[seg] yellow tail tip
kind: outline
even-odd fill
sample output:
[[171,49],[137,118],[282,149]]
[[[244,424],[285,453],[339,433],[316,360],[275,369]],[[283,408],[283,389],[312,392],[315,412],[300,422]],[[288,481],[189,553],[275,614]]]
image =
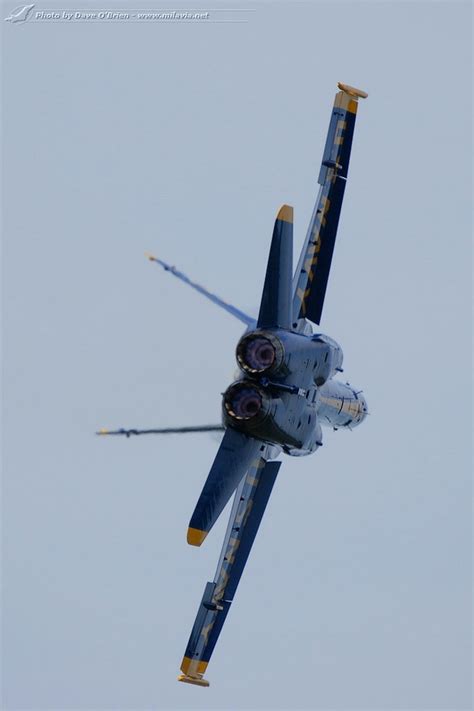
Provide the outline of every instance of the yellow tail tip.
[[155,256],[147,252],[145,252],[145,257],[151,261],[153,261],[157,258]]
[[277,215],[277,219],[283,221],[290,223],[293,223],[293,207],[288,205],[284,204],[280,209]]
[[108,434],[109,432],[109,430],[105,428],[101,428],[97,433],[97,434],[102,435]]

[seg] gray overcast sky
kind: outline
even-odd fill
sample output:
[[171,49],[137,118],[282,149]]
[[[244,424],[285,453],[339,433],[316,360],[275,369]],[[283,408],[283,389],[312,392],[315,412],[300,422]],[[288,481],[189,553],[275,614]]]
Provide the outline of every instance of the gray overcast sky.
[[[224,17],[247,22],[101,22],[3,21],[4,314],[3,621],[3,709],[466,709],[471,707],[470,631],[471,621],[470,347],[471,3],[458,2],[336,2],[230,4],[253,10]],[[350,172],[322,328],[344,346],[346,378],[365,391],[372,416],[354,433],[325,431],[322,451],[302,461],[286,458],[240,587],[208,671],[208,691],[175,682],[205,582],[213,577],[225,526],[225,516],[200,550],[186,546],[186,526],[219,443],[209,435],[165,439],[103,440],[92,435],[98,427],[195,424],[219,421],[221,392],[232,379],[235,346],[242,325],[145,260],[145,249],[156,253],[245,310],[257,309],[275,213],[284,201],[295,207],[295,249],[300,249],[316,193],[318,170],[338,79],[369,91],[359,110]],[[68,0],[32,9],[77,10]],[[2,19],[17,5],[2,4]]]

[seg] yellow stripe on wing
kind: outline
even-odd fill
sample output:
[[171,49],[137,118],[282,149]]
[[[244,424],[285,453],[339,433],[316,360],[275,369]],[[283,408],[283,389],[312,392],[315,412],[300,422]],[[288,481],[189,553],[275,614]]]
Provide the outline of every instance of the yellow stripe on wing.
[[204,674],[208,665],[208,662],[199,660],[194,660],[190,658],[185,656],[182,661],[181,667],[180,668],[183,673],[187,675],[190,674]]

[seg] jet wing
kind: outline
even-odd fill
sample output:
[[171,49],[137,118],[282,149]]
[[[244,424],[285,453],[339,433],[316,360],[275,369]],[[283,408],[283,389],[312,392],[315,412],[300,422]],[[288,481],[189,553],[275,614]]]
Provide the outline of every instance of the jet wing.
[[178,676],[179,681],[205,686],[210,684],[203,676],[222,628],[234,596],[274,484],[281,462],[268,462],[262,457],[258,457],[237,489],[226,534],[214,580],[207,583],[181,665],[182,675]]
[[266,446],[260,441],[247,436],[231,428],[227,428],[211,469],[195,508],[190,521],[187,536],[188,544],[200,546],[244,476],[252,463],[256,458],[260,450],[265,450]]
[[347,177],[358,103],[358,99],[367,97],[366,93],[358,89],[339,83],[340,92],[336,94],[325,146],[318,182],[321,185],[293,282],[293,320],[306,318],[319,325],[322,312]]

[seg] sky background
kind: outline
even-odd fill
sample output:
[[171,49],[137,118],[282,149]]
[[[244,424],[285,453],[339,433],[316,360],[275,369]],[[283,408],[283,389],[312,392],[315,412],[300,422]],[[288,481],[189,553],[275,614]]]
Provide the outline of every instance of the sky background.
[[[2,708],[9,710],[342,709],[471,709],[471,579],[470,382],[471,4],[461,2],[334,2],[234,2],[228,7],[252,10],[211,17],[246,21],[193,23],[125,22],[3,22],[3,364],[4,368]],[[286,201],[295,208],[295,254],[299,253],[316,195],[318,172],[337,80],[357,86],[370,93],[359,109],[350,171],[321,328],[343,345],[345,378],[365,392],[371,415],[355,432],[324,431],[324,447],[312,457],[284,462],[234,603],[208,669],[209,690],[175,682],[205,583],[213,578],[226,523],[225,514],[200,550],[186,545],[187,524],[219,444],[213,436],[123,439],[94,437],[98,427],[144,427],[217,423],[221,396],[235,369],[234,350],[242,324],[145,260],[144,251],[154,252],[241,308],[256,314],[276,210]],[[34,9],[75,10],[82,5],[37,3]],[[3,2],[2,19],[16,6]]]

